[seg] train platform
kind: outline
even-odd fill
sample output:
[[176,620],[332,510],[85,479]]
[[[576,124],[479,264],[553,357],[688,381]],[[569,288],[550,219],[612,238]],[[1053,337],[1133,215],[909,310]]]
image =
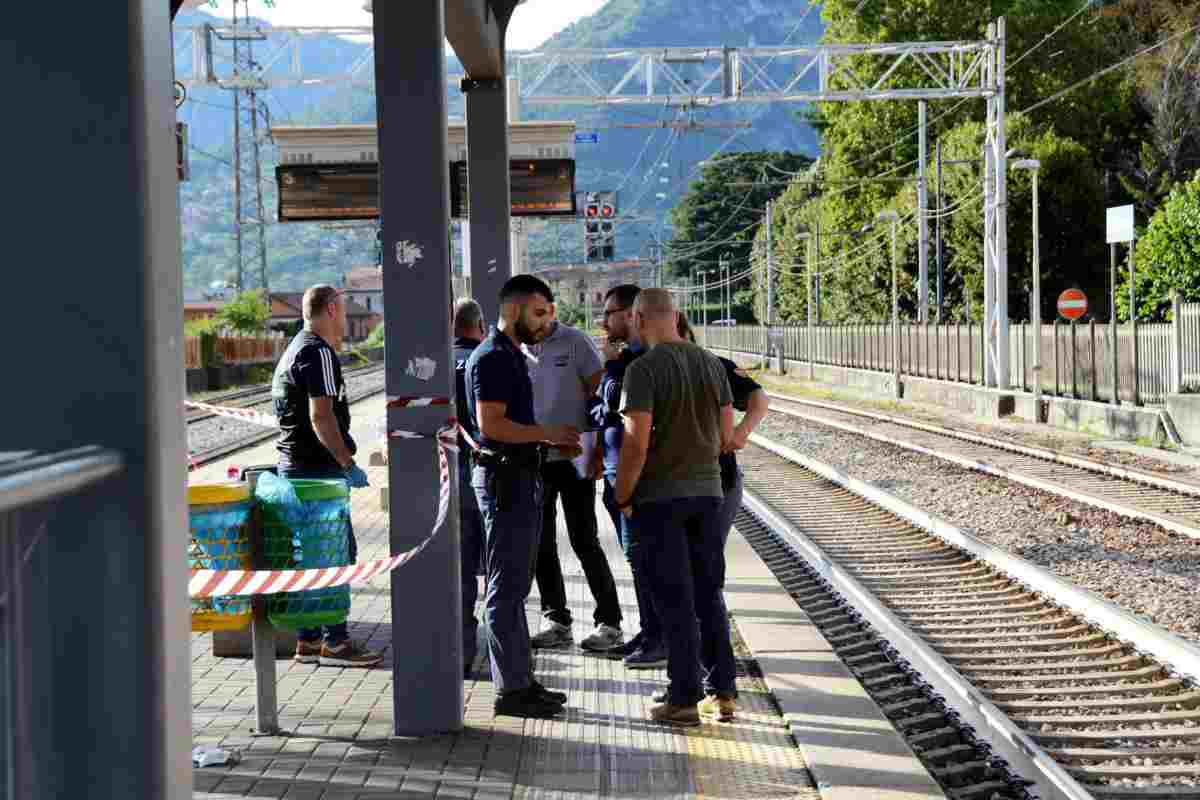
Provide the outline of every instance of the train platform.
[[[744,540],[733,536],[728,587],[739,666],[739,711],[736,721],[683,730],[650,722],[651,694],[666,686],[666,670],[630,671],[620,661],[587,654],[577,648],[537,651],[535,670],[542,684],[569,693],[567,713],[550,721],[493,716],[494,690],[482,656],[465,685],[465,728],[458,733],[419,739],[392,737],[392,659],[406,657],[403,632],[391,629],[388,584],[384,578],[352,590],[351,635],[387,652],[383,664],[374,669],[337,669],[277,660],[281,736],[254,735],[254,668],[250,659],[214,658],[209,634],[192,635],[193,743],[239,749],[240,764],[194,769],[194,797],[209,800],[250,797],[328,800],[393,797],[482,798],[833,798],[908,800],[943,796],[896,736],[878,728],[887,722],[864,694],[843,683],[849,674]],[[388,518],[380,509],[378,490],[355,491],[351,504],[362,560],[386,556]],[[593,605],[584,577],[562,530],[559,540],[578,642],[590,630]],[[607,515],[599,508],[600,531],[618,584],[627,633],[638,629],[632,581]],[[268,463],[274,455],[269,444],[194,473],[193,481],[221,479],[228,464]],[[363,421],[382,416],[383,401],[378,397],[355,406],[354,414]],[[527,604],[531,631],[541,627],[536,591]],[[385,483],[386,467],[368,468],[373,485]],[[817,780],[805,756],[818,763]],[[764,676],[760,663],[775,672]]]

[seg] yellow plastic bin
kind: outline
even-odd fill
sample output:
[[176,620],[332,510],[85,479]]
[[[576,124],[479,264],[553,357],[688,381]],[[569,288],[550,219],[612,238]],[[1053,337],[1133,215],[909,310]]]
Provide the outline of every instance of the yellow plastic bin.
[[[245,482],[189,486],[188,491],[190,529],[189,564],[190,569],[252,569],[250,534],[253,504],[250,488]],[[191,629],[195,632],[244,629],[249,626],[252,616],[250,599],[247,595],[191,599]]]

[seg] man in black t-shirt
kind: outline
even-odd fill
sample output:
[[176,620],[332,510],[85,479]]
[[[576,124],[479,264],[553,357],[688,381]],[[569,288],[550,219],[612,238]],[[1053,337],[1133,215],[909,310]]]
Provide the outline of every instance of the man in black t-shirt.
[[[272,384],[272,397],[282,433],[277,445],[279,453],[278,474],[287,479],[341,479],[358,489],[367,485],[365,473],[354,463],[356,445],[350,433],[350,414],[345,385],[337,353],[346,329],[345,297],[331,285],[315,285],[305,292],[302,303],[304,328],[290,343],[276,367]],[[382,661],[382,656],[349,639],[346,623],[325,627],[323,644],[321,628],[299,630],[295,659],[302,663],[319,663],[325,666],[356,667],[372,666]],[[356,562],[356,545],[352,525],[349,529],[349,561]]]

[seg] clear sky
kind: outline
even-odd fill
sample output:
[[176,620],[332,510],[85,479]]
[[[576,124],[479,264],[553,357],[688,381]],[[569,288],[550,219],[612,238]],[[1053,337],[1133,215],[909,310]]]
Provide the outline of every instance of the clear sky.
[[[508,32],[508,48],[513,49],[532,49],[574,21],[594,13],[609,0],[528,0],[516,10]],[[276,26],[370,26],[372,16],[363,10],[364,0],[275,0],[274,8],[268,8],[262,0],[250,0],[250,11],[252,16],[266,19]],[[199,6],[199,10],[228,17],[232,10],[232,0],[217,0],[217,7],[213,8],[206,0],[193,0],[188,6]],[[382,0],[390,2],[404,2],[407,0]]]

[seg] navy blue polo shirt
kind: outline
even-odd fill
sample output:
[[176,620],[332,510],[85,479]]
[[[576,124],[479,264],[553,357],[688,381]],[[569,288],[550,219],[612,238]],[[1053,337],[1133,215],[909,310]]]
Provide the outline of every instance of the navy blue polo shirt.
[[602,429],[603,457],[605,476],[614,477],[617,472],[620,451],[623,443],[624,421],[619,411],[625,373],[629,364],[645,351],[640,343],[635,344],[631,343],[614,359],[605,363],[605,374],[601,380],[597,399],[592,406],[592,422]]
[[[479,402],[495,402],[505,404],[505,418],[517,424],[535,425],[533,390],[526,357],[512,338],[493,327],[489,335],[472,353],[466,364],[464,379],[469,417],[474,430],[480,430],[478,408]],[[514,446],[490,440],[480,434],[480,445],[501,452]]]
[[[456,390],[456,416],[460,424],[472,438],[476,438],[477,428],[472,422],[468,401],[465,376],[467,363],[474,350],[479,346],[480,342],[476,339],[464,337],[455,337],[453,344],[453,355],[455,366]],[[460,435],[459,439],[460,446],[465,444]],[[464,457],[461,462],[468,463]]]
[[[717,356],[725,370],[733,398],[733,408],[744,413],[748,409],[749,399],[752,394],[763,388],[735,363],[728,359]],[[721,454],[720,461],[723,488],[728,491],[736,482],[738,468],[736,456],[733,452]]]

